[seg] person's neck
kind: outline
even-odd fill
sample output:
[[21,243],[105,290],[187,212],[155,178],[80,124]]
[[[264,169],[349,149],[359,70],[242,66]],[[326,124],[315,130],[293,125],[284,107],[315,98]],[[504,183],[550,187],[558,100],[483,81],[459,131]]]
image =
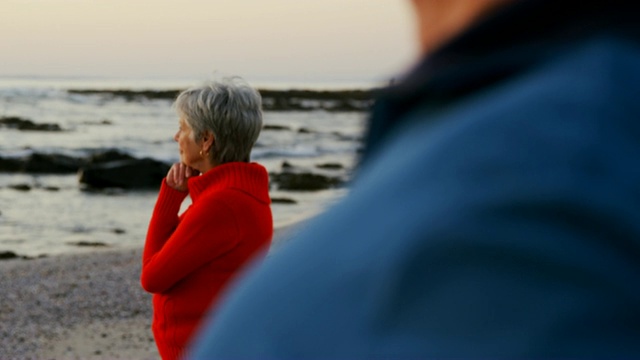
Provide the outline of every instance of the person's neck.
[[201,173],[199,174],[203,174],[209,171],[217,166],[218,164],[211,161],[205,159],[200,163],[196,169],[197,170]]

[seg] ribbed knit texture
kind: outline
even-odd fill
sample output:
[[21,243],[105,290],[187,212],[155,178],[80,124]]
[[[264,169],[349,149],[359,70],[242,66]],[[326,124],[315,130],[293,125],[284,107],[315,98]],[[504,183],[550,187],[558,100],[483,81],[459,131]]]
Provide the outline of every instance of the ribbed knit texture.
[[[175,359],[180,358],[198,325],[229,281],[245,263],[259,254],[263,254],[270,243],[273,232],[273,224],[268,191],[268,175],[263,166],[253,163],[238,163],[222,164],[202,175],[188,179],[189,192],[180,192],[170,187],[163,181],[150,224],[144,249],[141,282],[144,289],[153,294],[154,317],[153,322],[153,332],[162,359]],[[178,216],[181,204],[188,194],[192,197],[192,204],[183,215]]]

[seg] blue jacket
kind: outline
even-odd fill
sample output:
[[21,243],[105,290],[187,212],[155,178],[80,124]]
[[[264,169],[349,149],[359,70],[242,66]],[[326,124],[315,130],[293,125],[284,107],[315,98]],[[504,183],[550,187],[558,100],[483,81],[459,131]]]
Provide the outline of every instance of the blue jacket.
[[307,358],[552,357],[640,357],[640,50],[637,9],[628,9],[568,1],[525,1],[490,17],[428,59],[377,104],[368,138],[368,150],[349,196],[311,223],[306,230],[244,279],[215,313],[196,344],[192,358]]

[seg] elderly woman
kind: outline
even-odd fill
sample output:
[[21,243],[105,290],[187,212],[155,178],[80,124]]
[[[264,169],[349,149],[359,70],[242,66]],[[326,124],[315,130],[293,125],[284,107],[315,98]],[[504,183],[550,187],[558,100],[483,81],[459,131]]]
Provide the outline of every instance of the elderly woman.
[[[209,308],[215,303],[222,289],[248,260],[264,253],[272,238],[273,226],[268,189],[268,174],[262,165],[249,162],[250,153],[262,127],[261,97],[258,92],[239,79],[234,78],[187,90],[180,94],[175,103],[179,118],[179,129],[174,138],[179,145],[180,161],[172,166],[162,184],[149,227],[144,249],[141,282],[144,289],[153,294],[153,333],[162,359],[173,359],[181,357],[192,336]],[[183,214],[178,215],[181,204],[189,194],[193,203]]]

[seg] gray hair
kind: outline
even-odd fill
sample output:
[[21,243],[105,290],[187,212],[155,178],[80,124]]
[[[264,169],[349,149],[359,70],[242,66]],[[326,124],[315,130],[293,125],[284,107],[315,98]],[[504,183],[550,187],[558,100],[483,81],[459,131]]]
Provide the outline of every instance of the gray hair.
[[251,150],[255,143],[262,128],[262,100],[259,92],[238,77],[231,77],[208,83],[204,86],[192,88],[184,91],[179,94],[174,104],[179,116],[183,117],[193,129],[195,140],[200,142],[207,131],[212,131],[215,140],[209,155],[213,161],[219,164],[237,161],[249,162]]

